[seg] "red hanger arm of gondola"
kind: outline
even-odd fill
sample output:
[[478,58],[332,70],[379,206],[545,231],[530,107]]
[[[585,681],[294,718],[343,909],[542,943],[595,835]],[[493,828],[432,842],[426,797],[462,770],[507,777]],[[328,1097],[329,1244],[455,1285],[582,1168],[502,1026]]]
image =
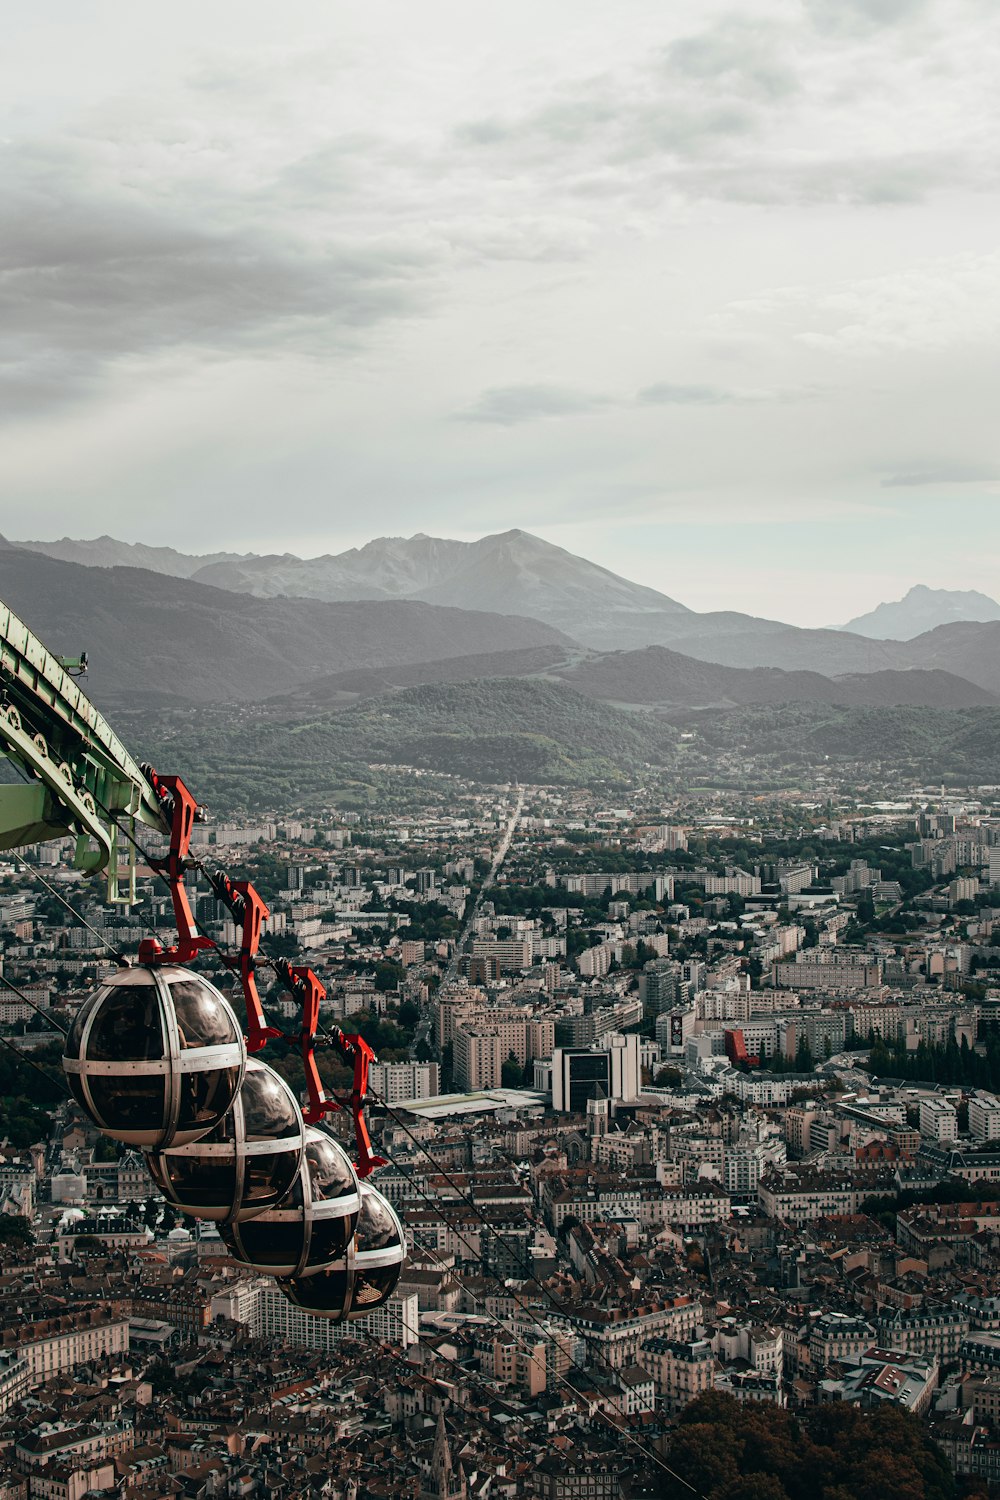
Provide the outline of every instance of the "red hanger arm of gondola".
[[301,1002],[301,1031],[298,1039],[304,1066],[309,1102],[303,1112],[307,1123],[315,1124],[333,1110],[345,1110],[352,1115],[357,1153],[356,1170],[360,1179],[386,1163],[385,1159],[374,1154],[364,1113],[368,1084],[368,1069],[376,1055],[362,1036],[345,1034],[336,1026],[322,1037],[355,1070],[351,1095],[343,1101],[327,1094],[320,1079],[315,1054],[318,1032],[320,1003],[326,996],[326,988],[310,968],[293,966],[282,958],[273,965],[282,984]]
[[284,958],[272,962],[276,975],[301,1005],[300,1031],[294,1038],[266,1024],[255,977],[263,924],[270,910],[250,881],[232,881],[222,870],[206,875],[216,896],[226,906],[242,933],[239,954],[223,954],[211,938],[199,934],[183,878],[190,863],[190,841],[200,808],[180,776],[160,776],[151,766],[142,767],[171,827],[168,855],[148,861],[168,882],[178,931],[178,945],[165,949],[154,939],[143,940],[138,955],[142,964],[188,964],[202,949],[218,950],[223,963],[239,975],[246,1007],[248,1053],[260,1052],[270,1039],[296,1040],[302,1056],[308,1099],[302,1115],[312,1125],[334,1110],[344,1110],[352,1115],[356,1144],[358,1177],[365,1177],[386,1161],[374,1153],[364,1114],[370,1065],[376,1054],[361,1035],[346,1035],[337,1027],[323,1037],[353,1069],[352,1091],[342,1100],[327,1094],[320,1079],[315,1053],[318,1038],[320,1002],[326,997],[326,988],[310,968],[291,966]]
[[239,975],[246,1008],[247,1022],[247,1049],[250,1055],[260,1051],[270,1039],[281,1038],[282,1032],[277,1028],[266,1024],[256,982],[257,956],[261,942],[263,922],[270,914],[267,904],[249,881],[233,881],[221,870],[207,877],[218,899],[228,908],[235,924],[241,928],[241,942],[239,954],[221,954],[224,964]]
[[155,938],[143,939],[138,950],[140,964],[172,964],[183,966],[190,963],[199,951],[217,946],[210,939],[199,934],[186,889],[184,877],[188,862],[191,836],[199,814],[199,805],[179,776],[159,776],[150,766],[142,767],[170,825],[170,842],[168,854],[162,858],[149,858],[150,867],[164,877],[170,890],[178,936],[178,944],[166,950]]

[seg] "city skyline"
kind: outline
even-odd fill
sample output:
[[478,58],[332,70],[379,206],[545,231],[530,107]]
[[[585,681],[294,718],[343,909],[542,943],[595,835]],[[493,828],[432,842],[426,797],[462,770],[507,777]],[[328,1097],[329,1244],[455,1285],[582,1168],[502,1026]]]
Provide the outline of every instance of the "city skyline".
[[635,3],[617,30],[597,4],[510,5],[501,18],[431,2],[410,32],[393,5],[325,9],[302,0],[279,18],[259,3],[171,13],[53,10],[12,21],[6,49],[2,163],[14,225],[6,248],[2,533],[11,537],[109,534],[193,550],[336,552],[379,535],[421,531],[466,539],[519,526],[701,610],[730,608],[801,624],[837,624],[918,584],[999,592],[995,423],[996,161],[988,143],[999,37],[979,0],[758,1],[740,9]]

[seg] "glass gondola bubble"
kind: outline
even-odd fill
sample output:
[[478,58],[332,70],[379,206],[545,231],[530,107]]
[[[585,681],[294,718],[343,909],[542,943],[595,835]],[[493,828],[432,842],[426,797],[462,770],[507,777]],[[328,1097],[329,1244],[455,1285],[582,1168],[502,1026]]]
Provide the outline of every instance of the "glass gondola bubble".
[[405,1259],[405,1235],[400,1219],[387,1199],[368,1183],[362,1185],[362,1204],[355,1241],[349,1253],[353,1279],[349,1317],[363,1316],[386,1302],[398,1284]]
[[389,1202],[368,1182],[361,1183],[361,1207],[355,1238],[342,1260],[311,1275],[280,1280],[277,1284],[289,1301],[311,1314],[336,1320],[365,1316],[385,1303],[397,1286],[405,1260],[405,1237],[401,1222]]
[[360,1206],[358,1178],[345,1151],[325,1128],[311,1125],[306,1131],[303,1163],[287,1196],[279,1205],[243,1223],[222,1224],[220,1233],[234,1259],[266,1274],[279,1277],[310,1276],[343,1255],[355,1234]]
[[63,1066],[72,1095],[98,1128],[113,1139],[149,1151],[196,1141],[214,1129],[228,1112],[239,1092],[246,1065],[246,1047],[242,1032],[228,1001],[211,983],[188,969],[166,966],[127,968],[113,975],[81,1006],[67,1037]]
[[242,1222],[279,1205],[291,1189],[301,1164],[306,1130],[297,1100],[284,1078],[261,1061],[250,1058],[243,1085],[229,1113],[210,1133],[193,1143],[146,1155],[148,1169],[167,1201],[188,1215],[218,1222]]

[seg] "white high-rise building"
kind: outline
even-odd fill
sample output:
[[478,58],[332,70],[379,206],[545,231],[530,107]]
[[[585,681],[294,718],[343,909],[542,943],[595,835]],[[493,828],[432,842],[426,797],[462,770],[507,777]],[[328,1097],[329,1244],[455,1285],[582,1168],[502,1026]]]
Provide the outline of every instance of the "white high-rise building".
[[942,1143],[956,1142],[958,1134],[958,1119],[956,1109],[943,1098],[932,1097],[921,1100],[919,1106],[919,1130],[922,1137]]
[[418,1341],[418,1298],[416,1292],[393,1296],[380,1308],[361,1318],[340,1322],[315,1316],[289,1302],[269,1278],[240,1281],[211,1299],[211,1318],[225,1317],[248,1326],[254,1337],[284,1340],[308,1348],[331,1351],[340,1340],[370,1334],[375,1338],[406,1348]]
[[1000,1140],[1000,1099],[991,1094],[977,1093],[969,1100],[969,1130],[976,1142],[985,1142]]
[[476,1092],[486,1089],[500,1087],[502,1083],[502,1067],[509,1054],[498,1031],[461,1028],[454,1036],[453,1066],[455,1078],[460,1088],[467,1092]]
[[404,1104],[411,1101],[436,1097],[440,1092],[440,1068],[438,1063],[397,1062],[382,1064],[372,1064],[368,1072],[371,1089],[390,1105]]

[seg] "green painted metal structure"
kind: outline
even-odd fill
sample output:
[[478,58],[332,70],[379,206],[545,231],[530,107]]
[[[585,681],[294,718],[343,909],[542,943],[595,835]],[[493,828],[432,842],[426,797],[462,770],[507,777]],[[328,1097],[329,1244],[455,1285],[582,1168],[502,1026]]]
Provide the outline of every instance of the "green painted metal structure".
[[0,601],[0,750],[23,780],[0,786],[0,850],[75,835],[77,869],[107,872],[108,900],[128,903],[135,900],[135,844],[120,837],[119,822],[133,835],[137,823],[167,834],[169,827],[145,775],[105,720],[81,690],[73,674],[85,669],[85,657],[70,661],[52,654],[11,610]]

